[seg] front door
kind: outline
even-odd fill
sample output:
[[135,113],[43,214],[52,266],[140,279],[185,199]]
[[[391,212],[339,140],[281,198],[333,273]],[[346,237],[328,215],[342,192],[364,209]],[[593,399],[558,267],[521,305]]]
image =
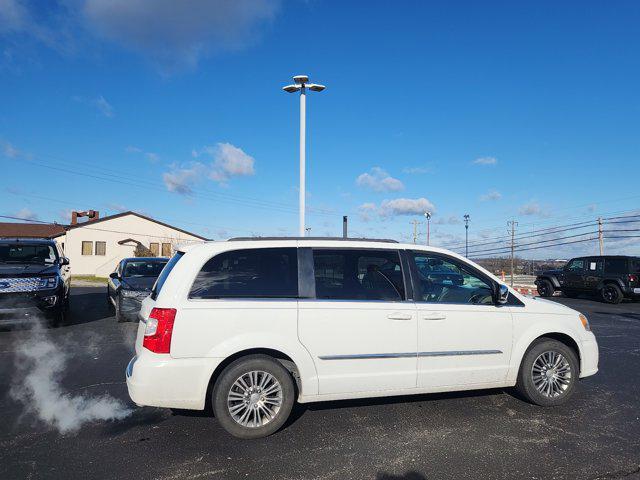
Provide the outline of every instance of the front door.
[[406,300],[405,280],[407,272],[403,271],[398,251],[389,249],[372,250],[346,249],[313,249],[313,261],[316,297],[299,301],[298,318],[299,338],[312,356],[317,368],[320,394],[338,394],[387,390],[412,389],[416,387],[416,311],[414,302]]
[[564,289],[575,290],[585,289],[584,281],[585,271],[585,265],[588,261],[584,258],[577,258],[572,260],[564,267],[563,276],[563,284],[562,286]]
[[414,252],[413,261],[418,317],[418,388],[434,388],[472,385],[481,386],[504,382],[509,369],[512,346],[512,316],[510,307],[494,305],[490,279],[467,263],[455,258],[428,252]]

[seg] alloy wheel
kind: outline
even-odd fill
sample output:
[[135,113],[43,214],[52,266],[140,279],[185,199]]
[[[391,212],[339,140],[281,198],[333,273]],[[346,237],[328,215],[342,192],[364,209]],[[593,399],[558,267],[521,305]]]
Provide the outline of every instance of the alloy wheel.
[[548,398],[558,397],[564,394],[570,386],[572,379],[571,367],[569,361],[560,353],[556,351],[546,351],[539,355],[533,363],[531,373],[533,384],[540,394]]
[[282,392],[282,386],[275,376],[265,371],[251,371],[243,374],[233,383],[227,397],[227,404],[228,410],[233,420],[244,427],[253,428],[261,427],[272,421],[277,415],[283,403]]

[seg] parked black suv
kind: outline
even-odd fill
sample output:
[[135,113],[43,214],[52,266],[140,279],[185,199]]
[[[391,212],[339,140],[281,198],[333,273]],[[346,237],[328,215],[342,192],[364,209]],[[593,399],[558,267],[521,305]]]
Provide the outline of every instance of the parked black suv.
[[569,297],[584,293],[597,293],[602,300],[608,303],[619,303],[624,298],[640,298],[640,257],[620,256],[591,256],[571,259],[561,270],[550,270],[538,275],[535,281],[539,295],[543,297],[551,296],[556,291],[562,291],[564,295]]
[[44,317],[53,327],[63,323],[69,307],[70,276],[68,259],[64,257],[54,241],[46,239],[0,239],[0,325],[34,322]]

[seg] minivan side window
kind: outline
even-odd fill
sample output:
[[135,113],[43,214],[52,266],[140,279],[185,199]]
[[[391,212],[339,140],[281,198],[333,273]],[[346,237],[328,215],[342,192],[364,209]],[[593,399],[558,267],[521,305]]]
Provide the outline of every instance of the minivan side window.
[[[177,263],[182,257],[184,254],[184,252],[177,252],[166,264],[160,273],[152,289],[151,296],[152,299],[155,300],[170,273]],[[120,270],[120,274],[122,274],[122,269],[123,265],[121,263]]]
[[401,301],[405,299],[405,290],[402,270],[398,250],[318,249],[313,251],[314,270],[316,299]]
[[189,296],[192,299],[245,298],[296,298],[298,294],[297,265],[297,248],[261,248],[228,251],[218,254],[205,263],[193,283]]
[[462,262],[452,259],[425,252],[414,252],[414,260],[418,275],[418,295],[421,301],[432,303],[463,304],[480,304],[493,305],[493,291],[491,286],[487,281],[480,277]]

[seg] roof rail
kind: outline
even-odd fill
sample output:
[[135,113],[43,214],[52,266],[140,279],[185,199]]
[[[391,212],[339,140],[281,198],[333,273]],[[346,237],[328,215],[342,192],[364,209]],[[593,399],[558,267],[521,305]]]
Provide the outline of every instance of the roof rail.
[[228,241],[262,241],[285,240],[320,240],[343,241],[362,241],[386,243],[398,243],[398,241],[390,239],[355,238],[351,237],[346,238],[342,237],[235,237],[227,240]]

